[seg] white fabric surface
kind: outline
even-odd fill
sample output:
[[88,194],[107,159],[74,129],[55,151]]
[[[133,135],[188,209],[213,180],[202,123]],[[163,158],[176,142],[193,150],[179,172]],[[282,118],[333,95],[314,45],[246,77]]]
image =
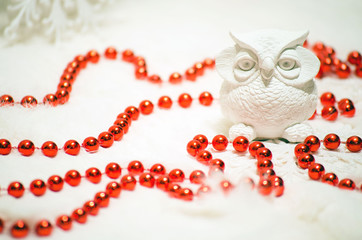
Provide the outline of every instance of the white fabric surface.
[[[10,94],[18,101],[28,93],[41,101],[45,94],[54,92],[63,69],[73,57],[94,48],[101,52],[108,46],[114,46],[119,50],[130,48],[146,59],[150,73],[158,73],[165,80],[172,71],[184,71],[195,62],[211,57],[232,43],[227,32],[231,29],[244,32],[262,28],[280,28],[293,30],[310,29],[309,43],[319,40],[336,48],[338,57],[344,59],[351,50],[362,50],[361,41],[362,3],[358,1],[257,1],[117,1],[101,12],[103,19],[99,29],[72,36],[55,45],[37,37],[9,46],[1,38],[0,61],[0,94]],[[254,161],[231,150],[214,154],[226,162],[226,176],[238,187],[226,198],[220,191],[190,203],[172,199],[160,191],[137,186],[134,192],[123,191],[119,199],[111,199],[109,208],[101,209],[97,217],[90,216],[85,225],[75,223],[69,233],[56,228],[49,239],[260,239],[362,239],[362,195],[360,191],[347,192],[309,179],[306,171],[299,169],[295,164],[293,150],[295,145],[272,141],[264,143],[273,151],[275,170],[285,181],[285,193],[281,198],[264,197],[237,184],[244,175],[256,179]],[[88,136],[96,136],[107,129],[123,109],[130,105],[138,105],[141,100],[148,99],[154,102],[162,95],[168,95],[174,99],[184,92],[190,93],[194,98],[207,89],[217,98],[221,80],[215,70],[209,71],[195,82],[184,81],[180,86],[166,84],[162,87],[134,79],[132,66],[119,60],[111,61],[103,59],[96,65],[91,65],[78,76],[68,103],[55,108],[41,107],[29,110],[19,106],[0,109],[0,138],[7,138],[14,146],[24,139],[31,139],[37,147],[47,140],[53,140],[60,148],[67,139],[75,139],[80,143]],[[35,178],[45,179],[54,174],[64,175],[70,168],[83,172],[90,167],[104,168],[111,161],[117,162],[125,168],[131,160],[141,160],[147,168],[156,163],[162,163],[167,169],[182,168],[188,176],[193,169],[208,170],[186,154],[186,143],[200,132],[211,138],[217,134],[227,134],[230,123],[222,116],[217,101],[210,107],[202,107],[196,102],[187,110],[174,105],[171,110],[160,110],[156,108],[154,114],[140,117],[138,121],[133,122],[129,132],[122,141],[116,142],[109,150],[100,148],[97,154],[89,154],[83,150],[76,158],[59,152],[56,158],[47,158],[38,151],[31,157],[24,157],[15,151],[7,156],[0,156],[0,188],[6,188],[11,181],[19,180],[26,186]],[[0,197],[0,216],[8,223],[22,218],[32,226],[42,218],[53,220],[60,214],[69,214],[87,200],[92,199],[95,193],[103,189],[108,180],[105,176],[101,184],[95,185],[83,180],[79,187],[73,188],[66,184],[60,193],[47,192],[45,196],[38,198],[27,192],[21,199],[15,199],[2,192]],[[362,136],[362,80],[353,76],[345,80],[328,77],[317,81],[319,92],[332,91],[338,100],[346,97],[353,100],[357,110],[354,118],[339,117],[336,122],[328,122],[320,119],[309,121],[318,137],[323,138],[327,133],[334,132],[343,140],[352,135]],[[328,172],[333,171],[341,178],[351,177],[360,187],[362,182],[362,153],[350,153],[342,146],[336,151],[327,151],[322,148],[316,155],[317,161],[323,164]],[[0,239],[9,239],[8,225]],[[28,239],[36,238],[36,234],[30,233]]]

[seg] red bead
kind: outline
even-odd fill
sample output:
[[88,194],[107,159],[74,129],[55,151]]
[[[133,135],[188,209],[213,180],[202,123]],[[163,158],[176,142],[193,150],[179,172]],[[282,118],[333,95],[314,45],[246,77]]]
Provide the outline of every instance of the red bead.
[[89,214],[94,216],[98,214],[99,210],[99,206],[95,201],[91,200],[92,201],[88,201],[83,205],[83,209]]
[[135,67],[146,67],[146,63],[144,58],[140,56],[136,57],[133,61],[133,65],[134,63]]
[[103,132],[101,133],[100,133],[98,137],[99,145],[104,148],[108,148],[112,146],[114,142],[114,140],[113,135],[109,132]]
[[81,176],[79,172],[75,170],[72,170],[68,171],[65,175],[64,181],[70,185],[71,186],[78,186],[80,184],[81,180]]
[[204,73],[204,64],[202,62],[198,62],[196,63],[195,63],[193,67],[194,67],[196,71],[196,75],[198,76],[202,76]]
[[321,114],[323,118],[329,121],[333,121],[337,119],[338,115],[338,113],[337,109],[333,106],[326,106],[324,107],[323,108]]
[[210,160],[209,164],[211,168],[218,168],[222,170],[222,172],[225,168],[225,164],[222,160],[218,159],[213,159],[211,160]]
[[317,53],[319,52],[323,52],[325,49],[325,45],[321,42],[317,42],[312,46],[312,50]]
[[357,51],[353,51],[350,53],[349,54],[347,58],[348,62],[354,65],[356,65],[356,66],[361,64],[362,60],[361,54]]
[[123,51],[122,54],[122,59],[125,61],[129,62],[133,62],[133,61],[135,57],[133,51],[129,49],[127,49]]
[[10,195],[16,198],[19,198],[23,196],[25,190],[23,186],[20,182],[13,182],[11,183],[10,183],[7,190],[9,195]]
[[40,236],[47,236],[51,235],[53,228],[53,227],[49,221],[45,220],[40,220],[36,225],[35,230],[37,235]]
[[20,142],[18,146],[18,151],[24,156],[29,156],[33,154],[35,149],[34,143],[29,140],[24,140]]
[[84,147],[86,151],[92,153],[97,152],[99,148],[99,144],[97,139],[93,137],[86,137],[88,138],[84,139],[82,146]]
[[208,141],[207,137],[201,134],[197,135],[192,139],[199,141],[201,145],[202,149],[206,149],[208,145]]
[[207,68],[213,68],[215,65],[215,60],[210,58],[206,58],[203,62],[204,66]]
[[30,184],[30,191],[36,196],[41,196],[45,194],[46,190],[46,186],[45,182],[39,179],[35,179],[37,180],[33,180]]
[[72,227],[72,218],[66,215],[61,215],[61,216],[57,218],[56,225],[62,229],[63,230],[67,231],[71,229]]
[[329,184],[333,186],[337,186],[338,182],[338,177],[333,173],[327,173],[322,176],[322,180],[320,180],[324,183],[325,183]]
[[82,208],[78,208],[74,210],[71,216],[71,218],[79,223],[85,223],[87,220],[87,212]]
[[318,79],[322,79],[324,74],[323,75],[323,71],[321,67],[320,68],[318,72],[315,77]]
[[336,100],[334,94],[330,92],[326,92],[322,94],[320,98],[321,104],[324,106],[331,106],[335,104]]
[[311,151],[308,145],[307,145],[303,143],[299,143],[301,144],[297,144],[294,149],[294,153],[296,157],[297,158],[298,158],[302,155],[305,154],[309,154]]
[[226,180],[224,180],[220,182],[221,189],[222,189],[224,193],[228,193],[233,189],[233,185],[228,181]]
[[357,152],[361,151],[362,147],[362,139],[360,137],[356,136],[352,136],[348,138],[346,142],[346,146],[349,151],[353,152]]
[[184,93],[179,96],[178,101],[179,105],[183,108],[187,108],[191,106],[193,98],[192,100],[192,98],[189,94],[185,93]]
[[186,79],[191,81],[195,81],[197,76],[196,71],[197,70],[193,67],[189,68],[185,71],[185,77]]
[[68,140],[64,145],[63,150],[64,148],[64,152],[70,155],[74,155],[74,156],[79,154],[80,150],[80,146],[78,142],[74,140]]
[[0,98],[0,107],[5,106],[10,106],[14,105],[14,101],[12,97],[10,95],[4,94],[6,95],[2,95]]
[[153,188],[155,183],[155,179],[153,175],[150,173],[142,173],[139,178],[139,182],[141,186],[147,187],[149,188]]
[[174,182],[183,182],[183,181],[185,177],[184,172],[182,170],[178,169],[173,169],[173,171],[172,169],[168,175],[171,181]]
[[164,166],[160,164],[155,164],[151,167],[150,172],[156,175],[164,175],[166,172],[166,170]]
[[340,59],[336,58],[333,59],[333,64],[332,69],[335,74],[338,66],[342,61]]
[[262,147],[264,147],[264,144],[260,143],[262,142],[254,141],[256,142],[252,142],[249,146],[249,152],[252,157],[256,157],[257,150]]
[[62,90],[58,90],[55,95],[56,95],[59,104],[65,104],[69,99],[69,92],[63,89]]
[[205,106],[209,106],[211,105],[213,101],[213,97],[211,93],[207,92],[204,92],[199,95],[199,100],[200,104]]
[[171,108],[173,103],[170,97],[166,96],[163,96],[159,98],[158,103],[159,108],[169,109]]
[[131,175],[126,175],[121,178],[121,183],[122,189],[129,190],[129,191],[133,191],[135,189],[136,183],[136,179]]
[[216,150],[221,151],[226,149],[228,145],[229,142],[227,138],[223,135],[217,135],[213,138],[212,142],[213,148]]
[[156,186],[159,190],[160,189],[164,191],[167,191],[168,187],[170,183],[171,182],[169,177],[164,175],[159,176],[156,180]]
[[79,64],[78,62],[74,60],[75,61],[73,61],[68,64],[66,69],[65,72],[68,72],[74,75],[75,76],[77,76],[79,74],[80,68]]
[[197,140],[191,140],[187,145],[187,151],[190,155],[195,157],[200,150],[202,150],[202,148],[201,143]]
[[324,50],[324,54],[329,58],[333,59],[335,56],[335,50],[331,47],[330,46],[326,46]]
[[272,191],[273,187],[270,180],[264,179],[260,181],[258,185],[258,192],[261,194],[267,196],[265,195],[270,195]]
[[61,80],[61,81],[58,85],[58,90],[66,90],[69,94],[72,90],[72,87],[70,82],[67,80]]
[[271,181],[272,187],[273,190],[276,197],[279,197],[283,195],[284,189],[284,184],[283,179],[277,176],[273,176],[275,177],[272,177],[270,181]]
[[120,196],[121,190],[121,185],[119,183],[115,182],[111,182],[107,184],[106,189],[106,193],[111,197],[116,198]]
[[123,128],[118,125],[114,125],[112,126],[107,130],[113,135],[114,139],[114,140],[118,141],[121,140],[124,134]]
[[172,73],[169,78],[169,82],[173,84],[176,84],[181,82],[182,81],[182,77],[181,74],[180,74],[176,72],[174,73]]
[[308,169],[308,174],[310,178],[314,180],[318,180],[324,175],[325,171],[324,166],[320,164],[316,163],[314,163],[310,165]]
[[51,141],[47,141],[42,145],[41,149],[44,155],[48,157],[55,157],[57,155],[58,149],[57,145],[53,142]]
[[272,161],[265,159],[266,160],[262,160],[258,161],[257,166],[258,171],[261,175],[262,174],[266,171],[270,169],[273,169],[273,165]]
[[155,74],[154,74],[150,76],[149,75],[148,79],[151,83],[158,84],[162,83],[162,79],[160,78],[161,77]]
[[197,196],[199,196],[199,197],[205,194],[205,193],[209,193],[211,191],[211,187],[204,185],[202,185],[197,191]]
[[201,184],[205,181],[206,177],[205,173],[199,170],[196,170],[191,173],[189,179],[190,177],[190,182],[193,183],[197,184]]
[[86,172],[85,177],[91,182],[96,184],[100,182],[102,178],[102,174],[99,169],[93,167],[86,170]]
[[343,179],[339,182],[338,186],[339,188],[349,190],[354,190],[356,187],[355,183],[350,179]]
[[178,196],[181,200],[188,201],[192,201],[193,199],[193,194],[192,190],[191,190],[188,188],[182,188],[179,192],[179,196]]
[[113,60],[117,58],[117,52],[115,48],[113,47],[108,47],[105,51],[104,55],[105,55],[106,58],[111,59]]
[[133,174],[137,175],[143,173],[144,169],[143,165],[140,161],[134,160],[136,161],[131,161],[128,166],[127,168],[130,174]]
[[350,99],[346,98],[344,98],[339,101],[338,102],[338,109],[342,111],[343,111],[346,105],[351,104],[353,105],[353,103]]
[[[362,64],[361,64],[357,66],[356,65],[355,72],[356,76],[359,76],[357,77],[362,78]],[[1,103],[0,105],[1,107]]]
[[347,64],[343,63],[341,63],[337,66],[336,70],[336,74],[337,74],[339,78],[343,79],[348,78],[351,72],[350,68]]
[[120,129],[122,129],[124,134],[128,133],[129,127],[130,126],[128,121],[126,119],[122,118],[118,118],[113,124],[118,126],[122,128]]
[[112,162],[108,164],[107,165],[105,169],[105,172],[108,177],[114,179],[116,179],[120,177],[122,172],[122,169],[119,164]]
[[148,75],[147,76],[147,71],[146,67],[138,67],[135,69],[135,73],[136,79],[146,79]]
[[54,107],[58,105],[58,100],[55,94],[47,94],[43,99],[43,103],[50,106]]
[[323,73],[327,73],[332,72],[333,62],[332,58],[331,57],[327,57],[323,59],[322,58],[321,65],[322,66],[320,66],[323,72]]
[[309,154],[304,154],[299,157],[298,158],[298,166],[302,168],[302,169],[306,169],[310,167],[311,165],[315,163],[315,159],[314,159],[313,155]]
[[11,228],[11,233],[12,237],[19,238],[23,238],[27,236],[29,231],[29,227],[28,226],[24,221],[20,220],[19,219]]
[[86,56],[87,60],[93,63],[98,63],[100,56],[98,52],[94,50],[92,50],[88,52]]
[[103,208],[103,207],[107,207],[109,204],[110,198],[109,200],[109,195],[105,192],[100,192],[96,193],[96,194],[94,198],[94,200],[99,206]]
[[178,198],[181,191],[181,187],[177,184],[170,183],[168,186],[168,189],[167,190],[170,196],[176,198]]
[[0,217],[0,233],[2,233],[4,228],[4,223],[2,219]]
[[133,106],[130,106],[126,108],[124,112],[128,113],[131,116],[132,120],[137,120],[139,116],[139,112],[138,108],[137,108]]
[[87,64],[87,60],[85,56],[81,55],[77,55],[74,59],[79,65],[80,68],[82,69],[86,68]]
[[8,140],[4,139],[0,139],[0,154],[3,155],[8,155],[11,151],[12,147],[10,142]]
[[308,120],[313,120],[315,118],[316,114],[316,109],[312,115]]
[[117,119],[123,119],[127,121],[129,125],[130,126],[131,126],[132,120],[131,116],[127,113],[123,113],[125,112],[121,113],[118,115],[117,114]]
[[65,80],[70,82],[72,85],[76,79],[75,76],[76,75],[74,75],[70,73],[64,72],[60,78],[60,82],[61,81]]
[[338,102],[338,108],[341,112],[341,114],[347,117],[353,117],[355,113],[355,108],[353,102],[349,99],[344,98]]
[[236,137],[233,141],[233,146],[236,151],[240,152],[244,152],[248,150],[249,142],[247,138],[243,136],[240,136]]
[[206,150],[202,150],[201,152],[200,150],[196,157],[196,160],[202,163],[207,165],[212,158],[212,154],[208,151]]
[[248,177],[243,179],[245,180],[243,182],[252,189],[256,188],[255,187],[255,184],[253,180],[254,179],[252,179]]
[[327,135],[326,135],[323,141],[324,146],[328,149],[330,150],[334,150],[338,148],[340,144],[340,137],[339,139],[338,135],[334,134],[329,134]]
[[48,186],[49,189],[55,192],[61,191],[63,187],[64,183],[63,179],[59,176],[58,175],[54,175],[50,177],[49,177],[47,182]]
[[259,171],[259,176],[262,178],[269,179],[269,181],[271,177],[275,176],[275,171],[272,169],[267,169],[265,170],[261,171],[263,172]]
[[256,154],[256,159],[259,161],[268,160],[272,160],[272,153],[268,148],[262,147],[260,148],[258,148]]
[[21,100],[21,104],[22,106],[30,108],[31,107],[35,107],[38,103],[36,99],[32,96],[26,96]]
[[139,106],[140,112],[145,115],[148,115],[152,113],[153,111],[154,106],[152,102],[148,100],[145,100],[141,102]]
[[320,146],[320,142],[319,138],[313,135],[308,136],[304,141],[304,145],[305,144],[309,147],[312,152],[314,152],[318,150]]

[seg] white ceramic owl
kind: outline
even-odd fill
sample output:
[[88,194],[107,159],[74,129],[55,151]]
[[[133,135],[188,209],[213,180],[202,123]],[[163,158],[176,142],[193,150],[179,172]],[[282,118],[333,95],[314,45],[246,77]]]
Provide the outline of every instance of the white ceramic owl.
[[242,135],[247,137],[251,140],[256,138],[269,139],[282,138],[292,142],[299,142],[312,133],[312,129],[308,124],[303,122],[313,115],[317,104],[317,91],[314,78],[318,72],[320,64],[318,59],[313,53],[302,46],[309,32],[294,32],[278,30],[261,30],[253,33],[235,35],[230,33],[235,45],[222,51],[216,58],[216,67],[218,72],[224,80],[220,92],[220,101],[223,114],[234,123],[229,132],[229,137],[233,139],[238,136]]

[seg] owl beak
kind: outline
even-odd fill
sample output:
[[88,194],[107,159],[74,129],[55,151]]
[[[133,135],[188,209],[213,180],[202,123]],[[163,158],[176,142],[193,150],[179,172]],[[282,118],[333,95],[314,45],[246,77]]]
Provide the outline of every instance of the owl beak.
[[261,74],[263,78],[264,82],[266,86],[268,85],[270,81],[269,81],[273,75],[274,69],[274,62],[271,57],[266,57],[262,63],[260,67],[261,71]]

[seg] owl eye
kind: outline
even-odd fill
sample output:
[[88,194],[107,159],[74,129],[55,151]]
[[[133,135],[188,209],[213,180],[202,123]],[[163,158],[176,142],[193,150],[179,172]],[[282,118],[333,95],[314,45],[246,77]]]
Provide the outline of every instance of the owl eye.
[[279,67],[284,70],[288,71],[294,69],[296,65],[297,64],[295,60],[291,59],[281,59],[278,63]]
[[249,59],[243,59],[239,60],[237,64],[241,70],[245,71],[249,71],[255,66],[255,62],[253,60]]

